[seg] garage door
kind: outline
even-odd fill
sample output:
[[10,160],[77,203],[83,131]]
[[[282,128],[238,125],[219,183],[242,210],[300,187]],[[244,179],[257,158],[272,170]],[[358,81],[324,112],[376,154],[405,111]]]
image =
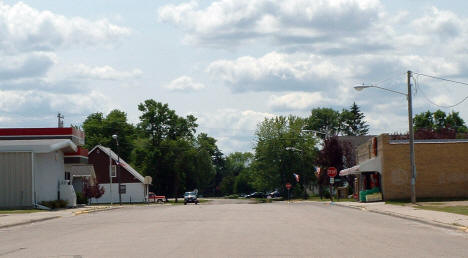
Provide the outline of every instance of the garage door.
[[7,152],[3,153],[0,153],[0,208],[9,208],[28,207],[32,206],[32,166],[31,153],[25,152]]

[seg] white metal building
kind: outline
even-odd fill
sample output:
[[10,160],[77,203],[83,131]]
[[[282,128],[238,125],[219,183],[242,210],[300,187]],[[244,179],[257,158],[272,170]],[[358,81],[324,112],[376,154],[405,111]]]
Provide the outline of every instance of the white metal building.
[[40,140],[4,140],[0,141],[0,208],[20,208],[33,207],[43,201],[50,201],[60,199],[66,200],[76,198],[74,195],[73,187],[63,187],[68,184],[65,180],[64,157],[64,152],[73,152],[77,150],[77,146],[70,140],[66,139],[42,139]]

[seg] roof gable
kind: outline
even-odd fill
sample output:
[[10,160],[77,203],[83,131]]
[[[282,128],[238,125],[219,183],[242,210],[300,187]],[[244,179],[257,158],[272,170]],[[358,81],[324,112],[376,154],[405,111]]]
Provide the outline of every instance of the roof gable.
[[[126,169],[129,172],[136,178],[141,182],[144,183],[144,177],[139,173],[124,160],[121,158],[119,158],[119,161],[122,167]],[[113,152],[110,148],[105,147],[101,145],[97,145],[90,151],[89,152],[90,154],[94,152],[96,149],[100,149],[103,152],[108,156],[112,158],[116,163],[118,159],[118,158],[117,154]]]

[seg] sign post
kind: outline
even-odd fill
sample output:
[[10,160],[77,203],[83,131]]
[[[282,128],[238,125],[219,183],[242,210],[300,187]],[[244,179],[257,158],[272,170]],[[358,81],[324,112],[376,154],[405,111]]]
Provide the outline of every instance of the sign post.
[[292,185],[288,182],[285,186],[288,191],[288,204],[290,201],[290,190]]
[[337,174],[337,169],[334,167],[329,167],[327,171],[327,173],[330,178],[330,196],[331,202],[333,202],[333,190],[334,178]]

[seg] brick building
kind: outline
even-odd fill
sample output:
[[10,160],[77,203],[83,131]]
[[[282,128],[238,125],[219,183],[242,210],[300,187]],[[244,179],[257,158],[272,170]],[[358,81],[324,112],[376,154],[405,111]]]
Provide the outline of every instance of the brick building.
[[[415,140],[416,185],[416,198],[434,198],[468,197],[468,164],[465,160],[468,153],[468,139],[433,139],[429,140]],[[409,155],[409,140],[393,140],[389,134],[382,134],[359,146],[357,150],[359,164],[351,170],[341,171],[350,174],[357,174],[358,190],[364,190],[370,188],[369,181],[381,188],[384,200],[399,199],[409,199],[411,194],[410,181],[411,173]]]

